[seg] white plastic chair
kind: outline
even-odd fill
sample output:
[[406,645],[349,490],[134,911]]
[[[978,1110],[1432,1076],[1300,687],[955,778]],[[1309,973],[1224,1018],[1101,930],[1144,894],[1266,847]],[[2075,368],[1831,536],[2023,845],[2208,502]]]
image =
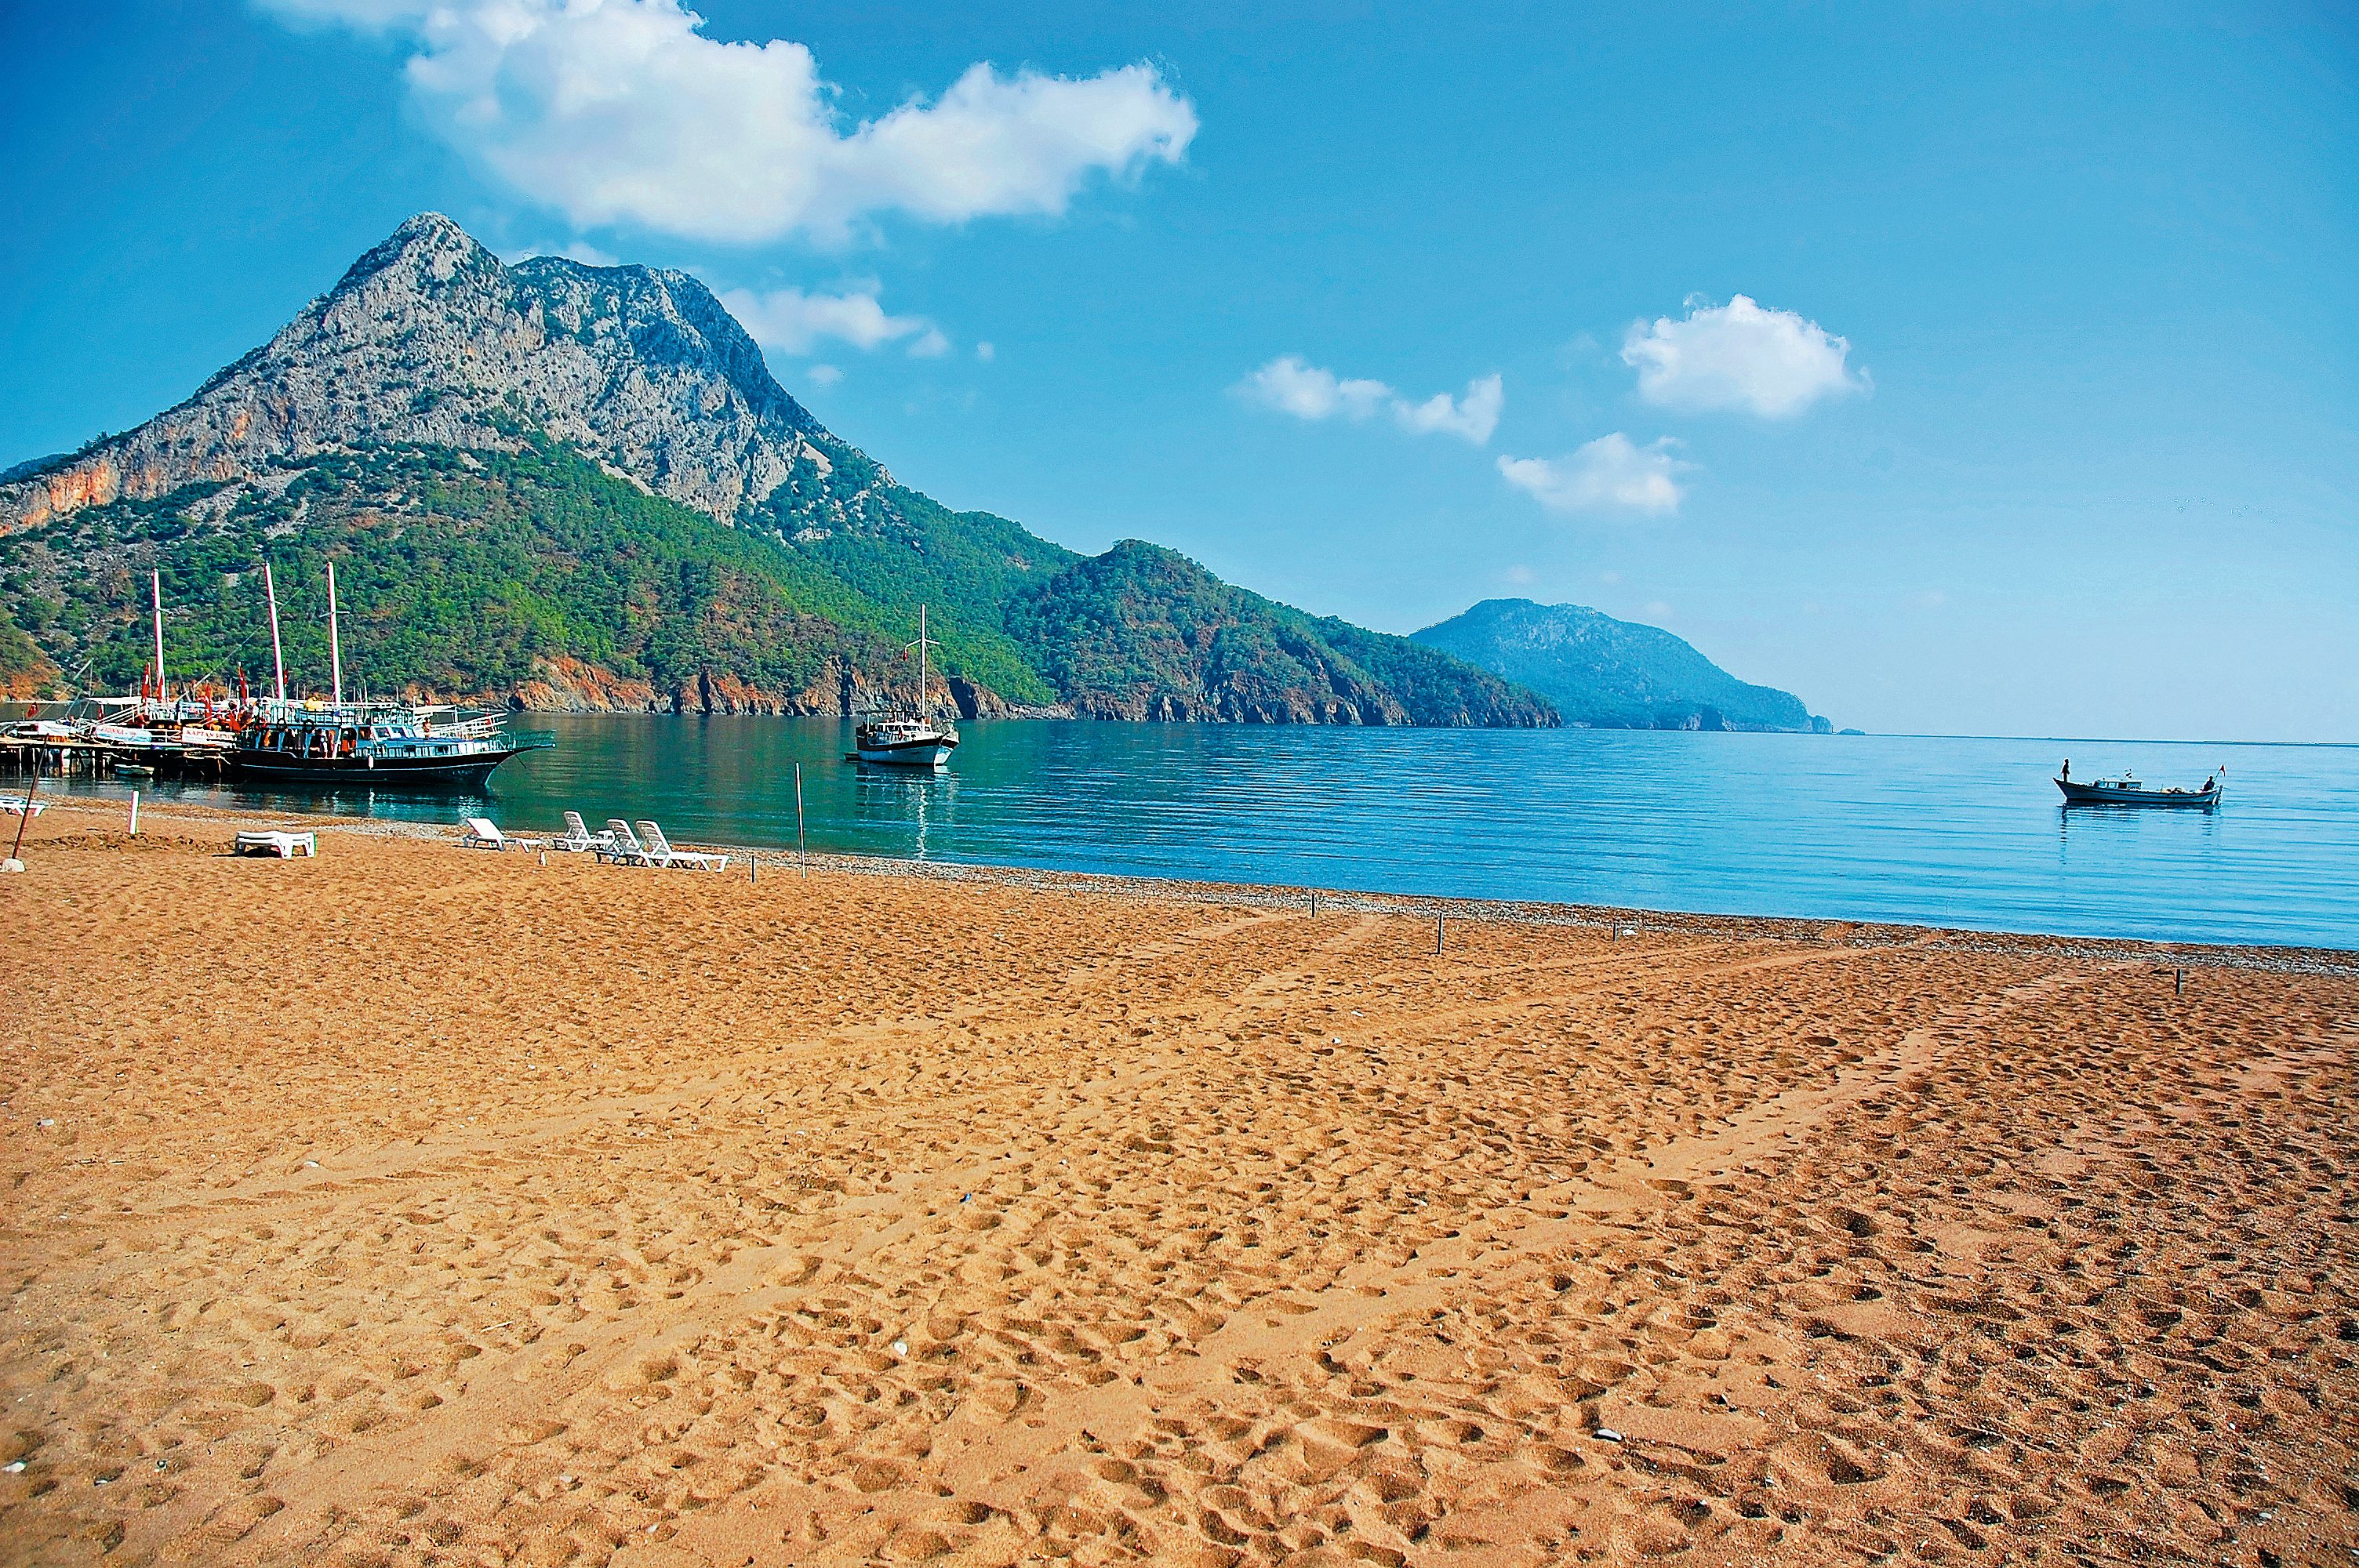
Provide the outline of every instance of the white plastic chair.
[[512,838],[506,835],[489,819],[482,816],[462,818],[462,833],[461,843],[462,847],[503,850],[510,849],[537,849],[542,847],[544,840],[534,838]]
[[725,869],[728,855],[678,849],[669,845],[658,824],[649,820],[641,820],[636,824],[648,858],[648,863],[665,866],[678,865],[685,869],[718,871]]
[[611,832],[593,833],[590,830],[578,811],[568,810],[563,813],[566,825],[565,832],[551,841],[551,848],[561,851],[571,852],[594,851],[614,846],[614,840]]
[[608,819],[604,838],[609,841],[594,849],[600,860],[622,863],[651,864],[646,849],[627,822],[621,819]]
[[236,834],[233,851],[237,855],[268,855],[282,859],[291,859],[299,852],[307,857],[317,857],[316,833],[309,830],[299,831],[264,830],[260,831],[242,831]]

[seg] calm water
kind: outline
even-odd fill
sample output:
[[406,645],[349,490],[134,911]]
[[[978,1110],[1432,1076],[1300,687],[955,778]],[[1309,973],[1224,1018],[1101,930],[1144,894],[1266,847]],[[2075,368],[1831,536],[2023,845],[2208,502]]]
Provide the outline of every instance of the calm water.
[[[910,777],[844,762],[850,726],[834,720],[529,715],[523,727],[555,729],[560,747],[506,764],[491,787],[489,812],[510,829],[547,830],[571,805],[591,818],[653,816],[677,838],[786,847],[795,842],[794,763],[801,762],[812,848],[1103,872],[1730,913],[1879,919],[2093,935],[2359,946],[2359,748],[1934,738],[1305,729],[1024,721],[972,724],[948,773]],[[2222,762],[2230,769],[2227,802],[2218,813],[2062,810],[2049,777],[2065,753],[2087,777],[2131,766],[2150,782],[2193,784]],[[452,822],[452,800],[378,795],[300,799],[305,808]],[[158,793],[216,805],[296,806],[290,797],[161,784]]]

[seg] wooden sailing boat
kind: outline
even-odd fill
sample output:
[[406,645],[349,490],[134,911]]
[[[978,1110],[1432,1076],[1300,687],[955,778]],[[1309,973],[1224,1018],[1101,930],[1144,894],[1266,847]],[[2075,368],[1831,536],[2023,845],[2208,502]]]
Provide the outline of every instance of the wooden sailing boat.
[[882,712],[856,725],[854,757],[864,763],[935,769],[944,766],[961,740],[953,725],[946,720],[937,726],[932,712],[928,656],[930,642],[926,630],[926,606],[920,605],[919,638],[911,646],[918,652],[919,669],[917,703],[905,709]]
[[507,732],[497,711],[468,713],[448,705],[345,699],[334,564],[327,567],[332,701],[291,701],[287,697],[274,581],[266,562],[265,582],[270,619],[277,693],[238,733],[231,766],[242,777],[321,787],[438,788],[480,789],[498,764],[523,752],[555,745],[553,735]]

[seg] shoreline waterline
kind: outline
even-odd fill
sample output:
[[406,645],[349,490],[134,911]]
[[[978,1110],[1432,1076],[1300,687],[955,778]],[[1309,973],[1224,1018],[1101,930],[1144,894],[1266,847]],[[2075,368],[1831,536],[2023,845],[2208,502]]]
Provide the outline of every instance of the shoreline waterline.
[[[2359,977],[2359,950],[2321,946],[2154,940],[2030,930],[1996,930],[1932,923],[1797,916],[1548,901],[1444,896],[1383,890],[1114,874],[1005,862],[930,860],[674,837],[677,847],[725,853],[732,859],[724,874],[794,875],[800,867],[825,873],[1269,910],[1405,916],[1647,935],[1712,931],[1758,940],[1825,942],[1834,935],[1861,946],[1937,946],[1954,950],[2025,951],[2097,959],[2149,957],[2161,965]],[[285,827],[460,848],[457,825],[327,812],[243,810],[171,801],[154,803],[142,795],[141,827],[180,823],[250,828]],[[87,791],[47,796],[44,805],[103,831],[126,819],[124,810],[100,807]],[[511,836],[547,837],[546,828],[506,825]],[[527,851],[460,851],[510,860]],[[562,861],[581,856],[550,850]]]
[[[846,762],[851,730],[838,719],[549,715],[560,745],[506,763],[480,794],[465,798],[360,791],[328,795],[229,782],[156,781],[144,795],[231,809],[400,818],[445,826],[471,812],[511,827],[553,827],[564,811],[658,821],[681,840],[811,848],[901,859],[1279,887],[1343,887],[1394,895],[2056,933],[2092,937],[2359,949],[2359,773],[2330,749],[2111,745],[1636,731],[1460,732],[1013,720],[972,726],[952,767],[930,773]],[[2051,779],[2068,754],[2076,775],[2132,771],[2158,783],[2194,784],[2224,762],[2228,796],[2219,810],[2173,813],[2064,806]],[[64,791],[119,799],[123,785],[74,783]]]

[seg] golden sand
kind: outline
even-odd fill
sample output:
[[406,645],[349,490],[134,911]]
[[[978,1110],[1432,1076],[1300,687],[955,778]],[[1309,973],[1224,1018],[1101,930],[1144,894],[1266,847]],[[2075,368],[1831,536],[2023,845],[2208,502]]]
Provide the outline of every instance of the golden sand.
[[1456,920],[1438,957],[1430,918],[853,873],[694,877],[328,830],[316,861],[228,859],[226,820],[101,817],[60,806],[0,889],[8,980],[0,1303],[0,1561],[723,1565],[895,1560],[1484,1564],[1544,1562],[2350,1563],[2359,1541],[2359,1185],[2353,1057],[2359,981],[2335,965],[2168,960],[2135,946],[1697,920],[1644,931]]

